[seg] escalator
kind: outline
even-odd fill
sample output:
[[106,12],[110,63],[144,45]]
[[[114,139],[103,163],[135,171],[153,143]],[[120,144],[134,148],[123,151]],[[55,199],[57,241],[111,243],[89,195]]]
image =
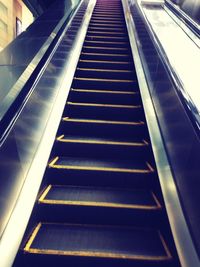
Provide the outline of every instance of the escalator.
[[120,0],[98,0],[93,12],[69,94],[41,187],[22,244],[13,266],[138,266],[142,267],[151,266],[180,267],[165,209],[152,151],[133,60],[121,2]]

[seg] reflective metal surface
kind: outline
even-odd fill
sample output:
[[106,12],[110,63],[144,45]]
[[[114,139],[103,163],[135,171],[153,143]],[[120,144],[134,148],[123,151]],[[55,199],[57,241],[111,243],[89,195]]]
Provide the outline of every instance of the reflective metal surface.
[[[171,220],[173,230],[180,258],[183,266],[200,266],[198,254],[195,256],[195,249],[199,254],[200,248],[199,240],[200,240],[199,222],[200,218],[199,201],[199,169],[200,147],[200,141],[193,123],[190,118],[186,105],[185,98],[180,93],[179,88],[181,84],[178,79],[174,75],[172,68],[170,72],[166,72],[170,66],[169,62],[165,56],[165,52],[160,43],[155,36],[156,32],[154,32],[150,24],[145,16],[142,12],[142,7],[138,8],[132,1],[131,10],[134,15],[137,34],[137,44],[148,84],[158,120],[167,154],[173,174],[175,184],[167,186],[167,179],[166,182],[166,189],[169,193],[169,196],[173,196],[177,190],[181,206],[194,246],[189,242],[186,241],[187,233],[183,231],[184,227],[177,213],[172,216],[177,206],[177,202],[171,198],[172,212],[169,213]],[[168,27],[162,34],[168,36]],[[176,46],[176,42],[172,42],[171,46]],[[190,66],[190,72],[193,71],[192,66]],[[176,238],[180,238],[178,244]],[[182,60],[185,60],[185,53]],[[155,8],[156,13],[159,8]],[[141,31],[142,27],[146,31]],[[152,11],[155,9],[152,6]]]
[[[190,118],[183,98],[179,92],[180,83],[175,78],[173,74],[173,69],[170,73],[166,72],[170,65],[166,59],[164,51],[160,42],[159,43],[152,28],[142,11],[142,6],[140,10],[132,1],[131,10],[136,18],[135,22],[137,33],[137,42],[143,66],[158,120],[167,153],[170,163],[182,208],[192,238],[196,249],[200,252],[200,246],[199,242],[200,238],[199,223],[200,213],[198,205],[199,201],[199,172],[200,144],[199,138]],[[200,266],[198,257],[189,256],[187,261],[182,260],[183,266]],[[176,215],[173,223],[178,223],[177,234],[182,236],[182,224]],[[178,249],[183,246],[182,256],[184,258],[189,249],[186,242],[182,241]],[[141,27],[146,30],[146,36],[141,31]],[[173,42],[172,47],[176,45],[176,42]],[[165,64],[162,64],[161,57]],[[196,263],[191,263],[193,262],[196,258]]]
[[[182,30],[163,8],[157,9],[148,8],[147,6],[143,6],[143,10],[151,26],[151,27],[163,49],[168,62],[176,75],[179,79],[182,88],[179,89],[184,97],[187,104],[190,108],[198,124],[200,125],[200,93],[197,89],[200,81],[199,75],[200,63],[200,50],[198,46],[194,43],[192,39],[188,38],[187,34]],[[176,44],[174,44],[174,36],[176,36]]]
[[179,6],[184,12],[196,22],[199,24],[200,24],[200,0],[170,0]]
[[0,99],[1,103],[0,110],[0,120],[2,119],[7,111],[13,103],[21,91],[23,87],[42,58],[47,50],[49,46],[55,38],[58,32],[66,20],[69,16],[73,9],[77,4],[79,0],[71,2],[71,1],[62,0],[54,4],[50,10],[46,11],[42,16],[35,20],[33,24],[29,26],[27,30],[20,35],[11,43],[0,53]]

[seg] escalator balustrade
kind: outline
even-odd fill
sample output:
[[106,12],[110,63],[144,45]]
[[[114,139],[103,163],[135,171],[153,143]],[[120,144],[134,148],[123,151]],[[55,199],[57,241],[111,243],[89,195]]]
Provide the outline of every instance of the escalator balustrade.
[[37,201],[14,266],[132,266],[171,266],[175,267],[179,266],[164,206],[153,156],[133,60],[121,2],[120,0],[97,0],[91,19],[64,112],[60,124]]

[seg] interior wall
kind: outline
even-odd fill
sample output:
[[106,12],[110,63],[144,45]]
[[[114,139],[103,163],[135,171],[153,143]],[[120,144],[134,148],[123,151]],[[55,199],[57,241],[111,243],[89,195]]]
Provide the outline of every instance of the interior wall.
[[33,21],[33,16],[32,14],[21,0],[0,0],[0,50],[1,50],[11,42],[17,36],[16,23],[17,19],[18,21],[18,26],[22,31],[26,29]]

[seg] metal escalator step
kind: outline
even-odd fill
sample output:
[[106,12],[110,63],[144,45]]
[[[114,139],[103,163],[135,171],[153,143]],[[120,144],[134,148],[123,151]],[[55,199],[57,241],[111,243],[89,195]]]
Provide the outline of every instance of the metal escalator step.
[[90,187],[67,186],[53,185],[49,185],[44,191],[41,195],[39,199],[39,203],[57,205],[73,205],[101,207],[115,208],[126,209],[151,210],[161,210],[161,205],[158,200],[154,193],[150,191],[139,190],[121,189],[106,188]]
[[76,135],[80,133],[83,135],[89,136],[87,135],[92,132],[94,135],[100,137],[105,136],[111,136],[114,138],[130,138],[130,136],[139,136],[143,139],[147,139],[146,132],[146,126],[144,122],[139,120],[135,121],[101,120],[97,120],[85,117],[86,118],[82,118],[64,117],[61,124],[60,125],[60,134],[72,134]]
[[112,91],[106,90],[99,90],[85,89],[71,88],[71,91],[78,92],[96,93],[111,94],[121,94],[119,95],[124,94],[133,95],[137,95],[140,93],[137,91],[114,91],[110,90]]
[[68,170],[72,169],[76,170],[80,170],[84,171],[85,170],[89,171],[110,172],[127,173],[140,174],[144,174],[142,175],[154,173],[154,170],[151,165],[147,162],[136,159],[134,160],[124,160],[120,159],[120,160],[116,159],[108,161],[108,160],[89,158],[85,158],[65,157],[55,157],[49,164],[49,168]]
[[111,22],[113,21],[118,23],[120,22],[124,23],[124,18],[122,16],[118,17],[108,16],[102,15],[104,16],[98,15],[92,15],[91,21],[92,19],[93,21],[93,19],[102,21]]
[[123,61],[128,62],[126,61],[131,61],[132,57],[132,55],[128,53],[129,54],[119,54],[103,53],[96,53],[82,52],[80,58],[80,59],[95,60],[102,60],[119,61]]
[[128,53],[130,52],[130,48],[126,47],[122,48],[124,47],[119,48],[117,47],[109,47],[103,46],[99,45],[101,46],[84,45],[82,51],[83,52],[89,53],[87,52],[93,53],[91,52],[97,53],[101,53],[105,54],[108,53],[117,54],[124,53]]
[[99,8],[95,8],[93,14],[93,15],[98,16],[104,15],[106,16],[111,15],[111,17],[118,17],[124,21],[124,14],[117,9],[115,8],[110,7],[110,8],[107,9],[107,10]]
[[99,103],[99,102],[103,104],[132,105],[136,105],[141,104],[141,101],[140,97],[139,92],[133,92],[113,91],[115,92],[103,90],[89,90],[85,89],[80,90],[76,89],[71,89],[71,92],[68,98],[68,101],[73,102],[81,102],[86,103],[86,101],[89,103]]
[[95,32],[101,31],[113,33],[118,32],[122,33],[127,34],[127,32],[126,28],[122,25],[118,27],[110,25],[109,24],[107,28],[107,24],[102,25],[102,23],[100,24],[95,24],[94,26],[92,22],[91,25],[88,26],[88,30]]
[[77,102],[73,102],[69,101],[68,100],[67,105],[78,106],[95,107],[99,107],[114,108],[118,108],[133,109],[137,109],[143,107],[140,105],[131,105],[119,104],[115,104],[99,103],[91,103]]
[[77,156],[77,151],[80,157],[86,157],[111,158],[115,158],[115,157],[124,159],[128,159],[135,156],[137,153],[137,158],[144,159],[146,160],[149,156],[150,152],[149,145],[147,141],[137,138],[127,139],[129,140],[103,135],[102,137],[89,134],[87,135],[72,135],[67,133],[61,135],[56,138],[57,141],[54,148],[54,153],[63,156]]
[[126,47],[122,48],[123,47],[119,48],[115,47],[97,46],[93,46],[92,45],[88,46],[83,46],[83,50],[82,50],[84,53],[84,50],[92,51],[93,50],[97,52],[95,53],[102,53],[103,50],[103,53],[110,51],[112,51],[112,53],[118,53],[122,51],[126,51],[126,52],[130,51],[130,49]]
[[114,13],[113,15],[113,12],[109,12],[105,13],[99,12],[99,10],[95,9],[92,15],[93,18],[93,16],[100,17],[105,17],[114,18],[118,18],[123,19],[124,17],[122,13]]
[[128,121],[98,120],[92,119],[87,117],[83,118],[64,117],[60,125],[59,132],[60,135],[65,134],[77,135],[81,133],[84,136],[88,136],[91,132],[97,137],[103,137],[107,138],[110,137],[122,140],[131,140],[130,137],[134,138],[138,136],[143,140],[148,140],[148,136],[146,130],[146,124],[142,121]]
[[116,2],[114,3],[106,2],[106,6],[105,4],[101,2],[97,2],[95,6],[95,8],[97,8],[101,10],[106,10],[110,9],[112,10],[114,9],[118,11],[121,11],[122,5],[121,7],[121,3],[116,3]]
[[81,133],[83,135],[88,136],[88,134],[92,133],[96,136],[101,137],[105,136],[106,137],[111,136],[114,138],[118,138],[127,139],[131,137],[129,136],[139,136],[143,139],[147,139],[149,137],[145,135],[146,131],[146,126],[144,122],[142,121],[121,121],[115,120],[117,121],[109,120],[97,120],[85,117],[86,118],[82,118],[64,117],[61,124],[60,125],[59,133],[62,134],[68,134],[77,135]]
[[108,29],[113,28],[121,30],[123,29],[127,30],[126,29],[125,25],[121,24],[112,23],[106,24],[108,23],[104,23],[92,22],[91,20],[89,27],[94,27],[92,26],[97,27],[106,27]]
[[121,21],[121,22],[117,20],[117,21],[99,19],[95,18],[93,19],[91,19],[90,24],[91,25],[95,24],[104,25],[108,25],[109,28],[109,26],[112,27],[110,26],[114,27],[112,26],[117,27],[125,27],[125,25],[123,21]]
[[82,78],[74,77],[74,79],[72,85],[73,88],[90,89],[104,89],[105,87],[105,90],[123,90],[125,91],[134,90],[139,87],[136,80],[127,80],[109,79],[98,79]]
[[105,36],[112,36],[119,37],[117,36],[121,37],[120,36],[124,37],[125,36],[127,37],[126,33],[122,31],[123,32],[115,32],[99,31],[95,31],[88,29],[87,33],[88,37],[89,35],[102,36],[102,35]]
[[76,77],[87,78],[91,78],[110,79],[114,79],[123,80],[121,79],[128,80],[136,80],[137,78],[135,72],[130,70],[123,70],[103,69],[85,68],[83,68],[77,67],[75,75]]
[[91,119],[102,120],[118,120],[133,121],[140,118],[140,120],[144,120],[144,113],[142,107],[143,106],[137,105],[138,106],[128,105],[119,105],[105,104],[83,103],[78,103],[68,102],[65,108],[64,112],[64,116],[80,118],[85,117],[87,117]]
[[116,36],[118,37],[112,36],[107,36],[101,35],[103,36],[93,35],[86,35],[86,36],[85,40],[88,41],[88,40],[97,41],[112,41],[110,40],[115,41],[122,41],[126,42],[127,46],[128,44],[128,38],[126,37]]
[[78,67],[81,68],[89,68],[100,69],[104,68],[105,69],[122,70],[126,70],[133,71],[134,69],[133,62],[114,61],[110,61],[92,60],[82,60],[80,59],[78,63]]
[[107,47],[124,48],[130,48],[130,47],[129,43],[122,41],[118,41],[102,40],[104,41],[98,40],[85,40],[84,43],[84,45],[100,46]]
[[94,135],[86,137],[87,136],[74,136],[68,135],[64,134],[66,135],[62,135],[56,138],[57,141],[63,143],[78,143],[89,144],[110,145],[134,147],[146,147],[149,145],[147,141],[143,140],[139,140],[139,138],[135,140],[132,137],[132,140],[119,140],[108,138],[107,139],[102,137],[102,138],[95,137]]
[[146,124],[142,121],[124,121],[108,120],[96,120],[80,118],[75,118],[65,117],[64,116],[63,121],[70,122],[88,123],[101,124],[119,125],[132,126],[142,126]]
[[143,262],[144,266],[149,266],[147,263],[171,261],[172,257],[168,248],[160,231],[145,229],[124,227],[106,226],[79,225],[39,223],[33,232],[24,249],[25,253],[53,255],[65,258],[68,256],[77,257],[82,261],[82,257],[97,258],[95,259],[102,258],[116,260],[122,260],[125,264],[127,260],[132,261],[132,263],[139,261]]

